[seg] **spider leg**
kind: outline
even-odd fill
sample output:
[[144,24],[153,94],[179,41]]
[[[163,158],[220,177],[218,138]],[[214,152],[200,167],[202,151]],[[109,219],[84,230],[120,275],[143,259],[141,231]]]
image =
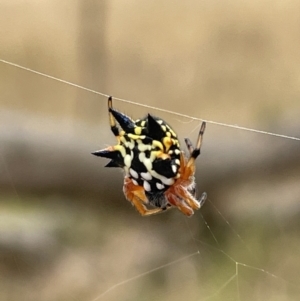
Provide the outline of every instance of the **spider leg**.
[[199,132],[197,141],[195,149],[192,151],[191,158],[192,156],[195,160],[200,154],[200,151],[202,143],[204,133],[206,126],[206,122],[202,122],[202,124]]
[[165,210],[161,208],[148,209],[142,202],[139,198],[134,195],[133,195],[131,199],[128,198],[128,199],[136,208],[142,216],[148,216],[160,213]]
[[[206,127],[206,123],[204,121],[202,124],[199,132],[197,141],[195,149],[194,148],[191,154],[190,153],[190,158],[188,160],[187,165],[186,167],[188,168],[195,164],[194,163],[196,159],[200,154],[200,151],[202,143],[204,132]],[[188,147],[190,151],[190,149],[192,148]]]
[[188,216],[192,216],[194,213],[193,209],[189,206],[181,199],[176,196],[172,191],[167,190],[165,194],[170,204],[176,207],[183,213]]
[[148,200],[145,194],[143,187],[134,185],[130,178],[126,177],[125,177],[123,189],[126,199],[132,203],[136,208],[142,216],[147,216],[157,214],[169,209],[170,208],[160,208],[148,209],[145,204],[147,204]]
[[178,186],[174,189],[176,190],[176,195],[177,195],[182,199],[191,207],[196,210],[200,209],[201,206],[200,201],[199,201],[195,198],[182,186]]
[[188,138],[186,138],[184,139],[187,147],[190,154],[191,156],[194,150],[194,148],[190,139]]

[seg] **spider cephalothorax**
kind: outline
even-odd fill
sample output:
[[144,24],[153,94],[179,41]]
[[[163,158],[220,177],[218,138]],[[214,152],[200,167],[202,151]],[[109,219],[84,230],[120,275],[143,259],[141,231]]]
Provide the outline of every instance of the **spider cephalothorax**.
[[[189,138],[185,140],[190,155],[187,160],[180,148],[179,142],[175,133],[169,125],[161,119],[148,114],[145,118],[134,121],[127,116],[117,111],[112,108],[112,98],[109,96],[108,103],[109,118],[111,129],[118,141],[117,145],[108,147],[99,151],[93,152],[94,155],[111,159],[105,167],[119,167],[124,169],[125,175],[123,190],[126,198],[137,208],[141,215],[150,215],[158,213],[175,206],[185,214],[189,216],[193,214],[195,209],[199,209],[205,201],[206,197],[206,193],[202,194],[200,200],[195,199],[195,181],[194,177],[195,169],[195,161],[199,154],[203,135],[206,123],[202,122],[195,150]],[[122,130],[120,131],[115,121],[121,126]],[[154,208],[148,208],[149,205]]]

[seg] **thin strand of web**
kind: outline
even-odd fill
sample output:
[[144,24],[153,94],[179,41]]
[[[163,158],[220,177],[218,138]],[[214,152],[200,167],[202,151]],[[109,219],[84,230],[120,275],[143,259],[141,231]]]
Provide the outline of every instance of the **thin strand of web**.
[[[165,109],[136,102],[120,98],[114,97],[114,100],[119,100],[119,101],[139,106],[159,111],[174,115],[193,120],[204,121],[208,123],[226,127],[252,132],[260,134],[268,135],[276,137],[300,141],[300,137],[297,137],[270,132],[241,126],[237,125],[223,123],[215,121],[202,119],[197,117],[192,116]],[[72,86],[98,95],[106,97],[107,99],[110,95],[91,89],[85,87],[65,80],[60,79],[55,77],[17,64],[1,59],[0,58],[0,62],[38,75]]]
[[197,251],[197,253],[198,251],[200,255],[200,251],[197,245],[195,240],[194,240],[192,232],[189,225],[188,224],[187,220],[185,218],[184,220],[189,232],[194,244]]
[[196,239],[194,240],[201,244],[216,251],[221,253],[225,256],[231,261],[235,263],[235,265],[241,266],[247,268],[261,272],[267,275],[284,282],[297,288],[300,286],[298,284],[287,280],[268,271],[268,270],[254,266],[243,263],[236,260],[231,256],[225,252],[225,251],[220,248],[218,248],[203,241],[198,239]]
[[237,300],[240,301],[240,288],[239,283],[238,270],[239,272],[238,268],[239,264],[237,262],[236,264],[236,273],[237,277],[236,278],[237,292]]
[[[294,283],[289,281],[266,270],[262,268],[260,268],[240,262],[236,260],[231,256],[221,249],[219,244],[213,232],[204,218],[202,214],[201,214],[206,226],[210,232],[212,236],[218,245],[217,247],[195,238],[192,233],[188,223],[186,223],[189,229],[190,234],[192,239],[195,243],[200,243],[205,246],[223,254],[226,257],[235,264],[235,274],[230,277],[222,286],[218,288],[216,292],[209,296],[208,296],[202,300],[208,300],[216,296],[224,289],[236,278],[237,294],[237,300],[240,301],[240,296],[239,279],[238,281],[239,273],[239,266],[251,269],[265,274],[275,279],[277,279],[295,287],[299,287]],[[251,252],[241,237],[234,229],[226,219],[217,208],[215,205],[213,205],[219,214],[229,227],[235,234],[245,246],[247,250]],[[213,203],[208,199],[211,204]]]
[[112,286],[105,291],[94,299],[91,301],[95,301],[100,299],[105,295],[116,288],[134,280],[135,280],[147,275],[164,268],[180,262],[185,260],[196,255],[198,255],[201,253],[198,251],[168,263],[155,268],[145,272],[132,277],[118,283]]
[[238,262],[219,247],[219,243],[211,228],[210,227],[202,214],[200,213],[203,220],[207,228],[218,246],[218,247],[213,246],[207,243],[205,243],[200,240],[196,239],[193,235],[189,225],[186,220],[187,227],[188,226],[191,237],[197,248],[198,248],[197,243],[198,242],[216,250],[221,253],[225,256],[230,259],[230,261],[234,262],[235,264],[236,269],[235,270],[235,274],[233,275],[222,285],[212,294],[204,298],[203,300],[208,300],[220,294],[220,292],[224,289],[235,279],[236,279],[237,293],[237,300],[240,301],[239,283],[238,278],[238,268],[239,262]]
[[219,295],[223,289],[224,289],[239,275],[235,274],[229,278],[216,292],[209,296],[204,298],[204,299],[201,300],[208,300],[213,298]]
[[217,212],[219,215],[228,226],[231,230],[238,238],[240,241],[246,248],[251,254],[252,252],[247,245],[243,239],[240,235],[233,227],[229,222],[223,215],[213,202],[208,198],[209,203],[210,203]]
[[[216,237],[211,229],[211,228],[207,222],[202,214],[200,213],[201,216],[206,226],[210,233],[217,245],[219,245],[219,243]],[[193,239],[194,240],[195,240],[194,236]]]

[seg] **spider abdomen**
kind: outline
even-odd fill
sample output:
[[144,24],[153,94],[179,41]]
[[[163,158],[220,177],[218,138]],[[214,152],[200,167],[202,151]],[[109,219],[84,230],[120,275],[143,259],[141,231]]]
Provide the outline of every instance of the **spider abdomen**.
[[129,153],[129,146],[135,145],[131,151],[131,159],[130,166],[123,164],[126,176],[132,179],[133,183],[136,185],[144,187],[146,192],[159,192],[167,190],[169,186],[171,186],[179,176],[180,164],[180,152],[176,152],[172,151],[171,154],[167,153],[162,150],[157,150],[157,143],[161,141],[154,140],[147,136],[142,139],[131,139],[131,142],[126,141],[126,143],[121,142],[121,144],[124,148],[126,154]]

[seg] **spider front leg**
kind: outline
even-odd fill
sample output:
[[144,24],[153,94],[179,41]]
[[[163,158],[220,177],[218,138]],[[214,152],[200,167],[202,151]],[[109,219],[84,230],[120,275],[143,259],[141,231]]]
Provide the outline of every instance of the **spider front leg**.
[[204,133],[206,127],[206,123],[204,122],[203,122],[200,129],[197,140],[196,147],[194,148],[191,142],[187,137],[185,140],[185,142],[189,151],[190,155],[190,156],[186,164],[185,169],[183,176],[184,179],[188,179],[195,171],[195,161],[200,154],[201,147]]
[[202,146],[203,137],[206,126],[206,122],[202,122],[202,124],[199,132],[197,141],[195,149],[194,148],[190,140],[187,137],[185,140],[187,147],[190,153],[190,157],[189,161],[192,157],[195,160],[200,154],[201,144]]
[[194,148],[190,139],[188,138],[186,138],[184,139],[190,155],[192,155],[192,154],[194,150]]
[[204,204],[207,197],[207,193],[203,192],[199,200],[195,199],[193,195],[191,195],[189,191],[182,187],[186,186],[186,182],[189,182],[189,185],[194,185],[195,162],[200,153],[204,133],[207,123],[203,122],[200,129],[195,149],[190,140],[186,137],[185,142],[187,147],[190,155],[189,160],[188,158],[187,163],[182,155],[181,160],[181,165],[184,166],[182,175],[181,180],[185,185],[179,186],[177,188],[177,194],[183,199],[194,209],[200,209]]
[[124,182],[123,191],[127,200],[131,202],[136,208],[142,216],[147,216],[160,213],[168,208],[165,209],[161,208],[149,209],[144,205],[148,203],[148,200],[145,194],[144,188],[140,186],[134,185],[130,178],[126,177],[125,176]]

